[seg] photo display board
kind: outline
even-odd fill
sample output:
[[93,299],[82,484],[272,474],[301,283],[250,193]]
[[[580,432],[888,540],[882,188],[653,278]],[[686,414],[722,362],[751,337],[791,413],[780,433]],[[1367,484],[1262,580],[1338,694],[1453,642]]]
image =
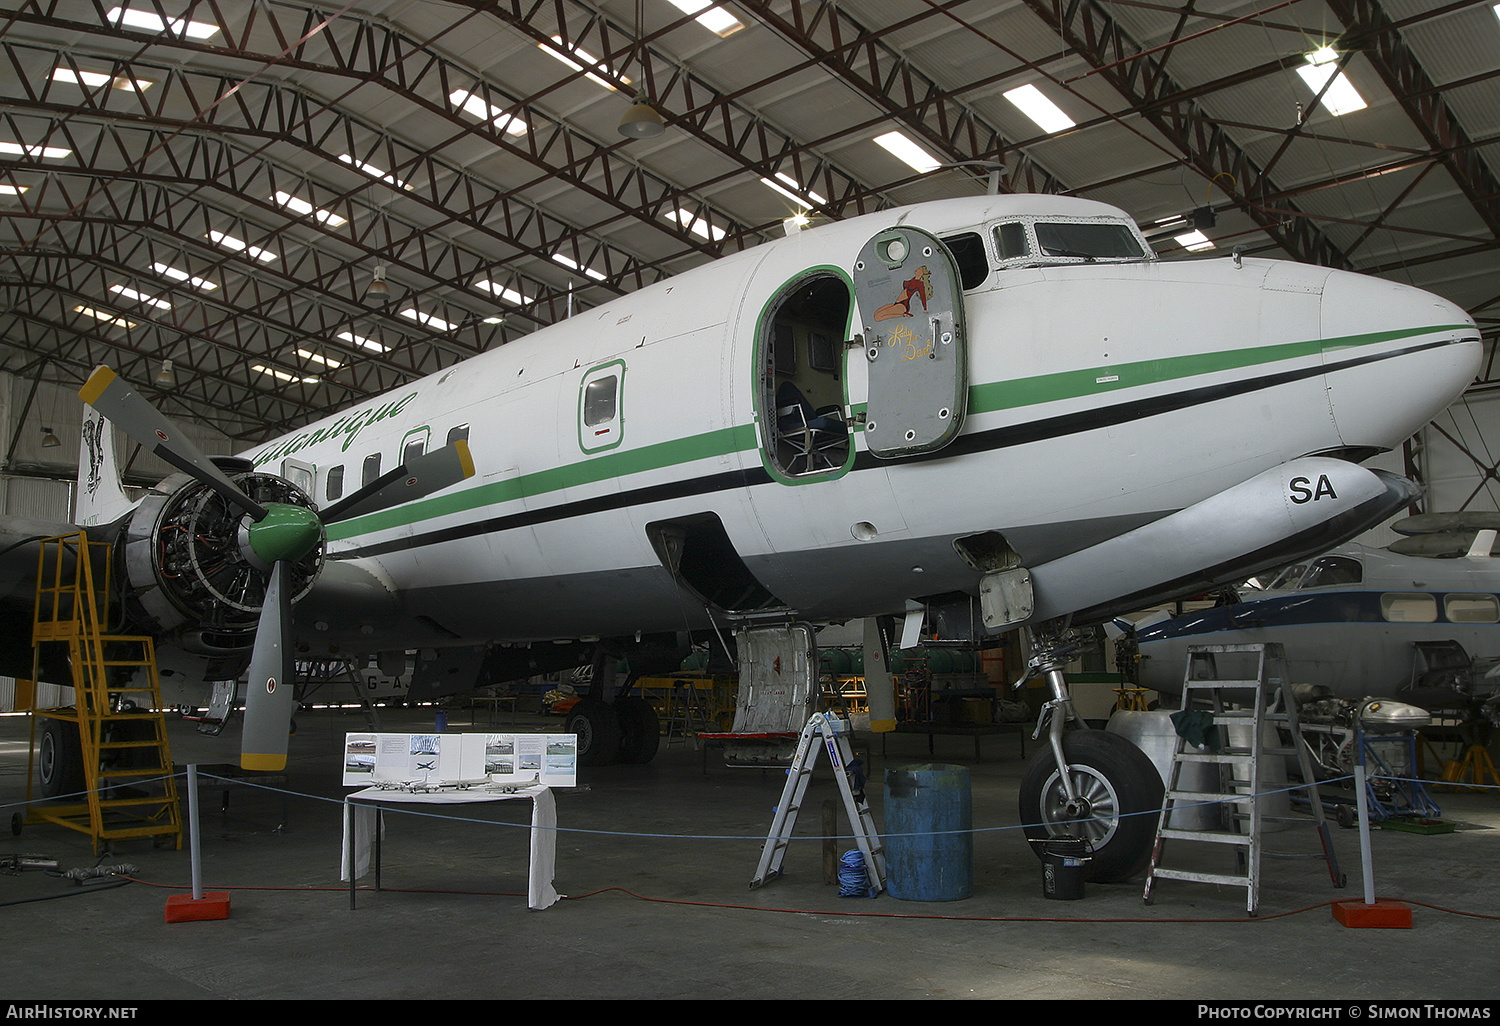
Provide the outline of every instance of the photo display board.
[[353,732],[346,734],[342,784],[355,788],[379,784],[417,784],[430,787],[451,786],[526,786],[535,782],[550,787],[577,786],[577,734],[540,733],[399,733]]

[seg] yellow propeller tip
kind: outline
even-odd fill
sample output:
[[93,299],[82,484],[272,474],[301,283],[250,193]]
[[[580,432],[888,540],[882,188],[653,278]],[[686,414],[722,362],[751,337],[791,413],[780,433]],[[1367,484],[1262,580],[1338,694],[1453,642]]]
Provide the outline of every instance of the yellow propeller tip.
[[107,366],[101,364],[92,373],[80,390],[79,395],[86,404],[93,405],[110,385],[116,380],[117,376],[113,370]]
[[284,769],[286,764],[286,756],[274,754],[260,754],[242,753],[241,760],[241,768],[246,770],[259,771],[280,771]]

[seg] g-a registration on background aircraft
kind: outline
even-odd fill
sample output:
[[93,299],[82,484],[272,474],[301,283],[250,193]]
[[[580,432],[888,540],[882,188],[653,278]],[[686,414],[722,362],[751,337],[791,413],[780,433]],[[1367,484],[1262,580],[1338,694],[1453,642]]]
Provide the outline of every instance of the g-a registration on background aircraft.
[[[227,460],[204,458],[108,368],[97,371],[80,393],[93,409],[182,470],[132,505],[117,487],[105,443],[84,469],[77,520],[113,544],[116,584],[131,624],[176,655],[177,681],[244,680],[243,764],[260,769],[283,765],[293,696],[290,661],[438,650],[424,687],[451,692],[579,664],[585,651],[598,651],[591,691],[569,717],[587,758],[650,757],[657,723],[613,666],[625,656],[633,673],[676,664],[692,637],[731,627],[745,688],[774,685],[764,667],[815,667],[815,625],[884,617],[920,624],[924,636],[979,643],[1018,628],[1027,634],[1030,676],[1048,681],[1047,738],[1022,784],[1022,821],[1097,819],[1093,879],[1129,877],[1149,854],[1151,817],[1122,815],[1160,807],[1161,782],[1151,762],[1131,742],[1103,731],[1072,728],[1064,670],[1069,629],[1317,554],[1392,516],[1417,494],[1408,481],[1359,463],[1404,441],[1461,393],[1480,365],[1480,333],[1463,309],[1421,290],[1328,268],[1249,258],[1159,262],[1129,215],[1097,202],[1047,196],[995,195],[897,208],[804,231],[686,272]],[[10,594],[29,614],[30,539],[72,525],[5,524]],[[413,453],[403,467],[327,505],[306,484],[355,479],[366,453]],[[872,728],[890,729],[894,715],[873,696]],[[453,441],[418,458],[427,439]]]

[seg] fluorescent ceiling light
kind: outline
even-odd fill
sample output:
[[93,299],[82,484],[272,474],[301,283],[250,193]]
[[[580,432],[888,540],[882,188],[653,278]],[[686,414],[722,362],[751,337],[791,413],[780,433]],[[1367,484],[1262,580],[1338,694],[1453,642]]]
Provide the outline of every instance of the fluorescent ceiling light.
[[1045,132],[1054,133],[1075,127],[1076,123],[1040,91],[1035,85],[1028,84],[1007,91],[1002,95],[1024,113]]
[[1193,231],[1173,237],[1175,242],[1192,252],[1196,252],[1216,248],[1214,243],[1198,230]]
[[570,269],[584,274],[596,280],[602,281],[606,280],[607,276],[591,268],[581,265],[569,258],[560,254],[553,254],[552,259],[562,265]]
[[1338,54],[1330,47],[1324,47],[1306,55],[1307,64],[1297,67],[1298,73],[1314,94],[1322,93],[1320,104],[1333,117],[1364,109],[1367,105],[1344,73],[1338,70]]
[[116,326],[124,327],[128,329],[135,327],[136,323],[114,315],[105,311],[101,311],[85,306],[80,305],[74,307],[74,311],[87,315]]
[[380,353],[388,352],[390,348],[379,342],[347,331],[337,333],[337,338],[355,345]]
[[[614,72],[592,55],[578,47],[565,43],[560,36],[555,35],[551,38],[557,49],[538,43],[539,49],[576,71],[582,71],[586,65],[604,74],[614,76]],[[586,79],[610,91],[614,91],[618,88],[610,82],[591,72],[585,75]],[[629,85],[631,80],[624,76],[616,76],[624,85]],[[579,63],[559,51],[565,51],[584,63]]]
[[76,72],[70,68],[58,67],[53,70],[51,77],[54,81],[79,84],[91,88],[96,88],[111,84],[115,89],[144,91],[154,84],[153,80],[138,79],[134,80],[121,76],[113,76],[99,72],[81,71]]
[[153,262],[151,267],[154,272],[177,281],[186,282],[198,288],[206,290],[212,290],[218,288],[218,284],[202,278],[191,275],[187,272],[160,262]]
[[336,369],[342,366],[342,363],[320,355],[309,350],[299,348],[296,351],[298,355],[311,361],[319,363],[332,369]]
[[474,283],[474,287],[487,292],[513,305],[522,306],[529,304],[532,300],[519,291],[501,285],[491,280],[482,280]]
[[873,140],[919,173],[927,173],[939,167],[941,162],[903,134],[896,130],[877,137]]
[[456,90],[449,95],[450,104],[479,119],[491,122],[497,129],[513,136],[524,135],[528,129],[527,123],[518,117],[506,113],[504,108],[492,105],[476,94],[465,90]]
[[5,141],[0,143],[0,154],[5,154],[38,157],[46,159],[62,159],[71,155],[72,150],[66,148],[42,146],[28,146],[18,143]]
[[155,307],[159,309],[169,310],[173,307],[170,302],[148,295],[122,285],[117,284],[110,287],[110,291],[124,298]]
[[319,379],[315,376],[302,376],[293,374],[265,365],[256,364],[251,366],[254,371],[272,376],[279,380],[286,382],[318,383]]
[[410,308],[400,311],[401,315],[437,330],[445,332],[455,330],[459,325],[449,322],[430,314],[425,314],[414,308]]
[[673,5],[685,13],[699,15],[696,19],[703,26],[721,37],[727,37],[745,26],[731,14],[718,6],[712,6],[709,0],[669,0]]
[[244,241],[221,232],[211,230],[205,234],[211,241],[237,252],[244,252],[248,255],[264,262],[272,261],[277,259],[276,254],[261,248],[247,245]]
[[727,234],[725,230],[712,226],[702,215],[678,208],[667,215],[667,220],[674,220],[688,229],[693,234],[711,241],[719,241],[725,238]]
[[274,202],[303,216],[310,215],[332,227],[338,227],[346,223],[347,219],[326,210],[315,208],[311,203],[300,197],[283,191],[277,191],[272,198]]
[[159,32],[169,32],[195,39],[206,39],[220,32],[220,26],[209,23],[190,21],[183,19],[165,19],[154,13],[115,6],[106,16],[108,20],[127,27]]
[[29,190],[30,186],[15,186],[4,184],[0,184],[0,195],[19,195],[24,193]]

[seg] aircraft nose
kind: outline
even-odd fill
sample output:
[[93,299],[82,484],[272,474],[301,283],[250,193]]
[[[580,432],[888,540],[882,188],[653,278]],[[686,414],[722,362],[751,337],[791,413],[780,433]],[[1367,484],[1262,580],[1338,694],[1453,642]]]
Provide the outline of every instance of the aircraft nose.
[[1481,363],[1480,335],[1470,314],[1444,298],[1413,287],[1354,273],[1334,271],[1325,282],[1322,294],[1322,348],[1329,398],[1339,435],[1346,446],[1391,449],[1400,444],[1453,402],[1473,380]]

